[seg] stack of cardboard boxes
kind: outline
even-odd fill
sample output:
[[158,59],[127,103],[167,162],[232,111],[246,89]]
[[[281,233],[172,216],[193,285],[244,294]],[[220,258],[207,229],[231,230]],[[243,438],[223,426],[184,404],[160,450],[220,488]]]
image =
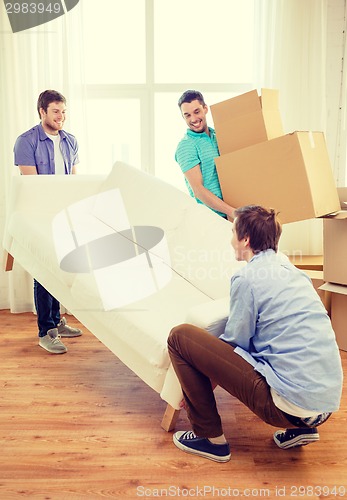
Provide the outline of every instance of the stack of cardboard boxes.
[[255,90],[211,106],[215,129],[221,156],[215,160],[224,200],[229,204],[236,207],[251,204],[257,204],[274,208],[278,211],[282,223],[298,221],[322,216],[339,210],[340,205],[335,182],[333,176],[323,132],[296,132],[284,135],[278,104],[278,90],[262,89],[261,96]]
[[331,319],[338,343],[340,348],[347,351],[347,316],[346,312],[347,308],[347,188],[338,188],[341,210],[334,214],[330,214],[324,218],[323,227],[323,235],[324,247],[323,276],[326,283],[320,288],[331,293]]
[[[273,208],[278,212],[282,224],[324,216],[340,211],[340,200],[334,179],[323,132],[296,131],[288,134],[284,134],[278,103],[278,91],[273,89],[262,89],[260,97],[255,90],[210,106],[221,156],[215,160],[224,200],[230,205],[236,207],[251,204],[256,204]],[[343,291],[331,293],[332,318],[340,348],[347,350],[347,332],[341,337],[338,333],[347,327],[347,318],[340,328],[340,319],[343,309],[347,304],[347,259],[344,255],[347,244],[347,209],[342,215],[330,216],[324,220],[324,280],[346,286]],[[335,262],[339,265],[337,272],[331,273]]]

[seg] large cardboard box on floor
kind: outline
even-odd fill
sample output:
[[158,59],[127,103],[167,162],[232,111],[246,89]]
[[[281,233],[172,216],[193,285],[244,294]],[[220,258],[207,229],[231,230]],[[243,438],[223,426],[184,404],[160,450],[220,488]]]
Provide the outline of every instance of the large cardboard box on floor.
[[338,345],[341,350],[347,351],[347,316],[346,312],[347,306],[347,287],[345,286],[332,284],[330,283],[326,283],[319,288],[331,294],[331,318],[332,326],[335,332],[336,340]]
[[341,211],[326,217],[323,223],[323,260],[324,280],[330,282],[343,285],[347,285],[347,210],[341,210]]
[[281,136],[284,134],[278,103],[278,90],[272,89],[261,89],[261,96],[259,96],[256,89],[241,95],[210,106],[211,111],[213,118],[220,154],[226,154],[245,147]]
[[314,287],[324,306],[329,316],[330,316],[331,312],[331,293],[321,288],[325,283],[323,277],[323,271],[311,270],[303,270],[310,278]]
[[279,212],[279,216],[282,223],[286,223],[319,217],[340,210],[340,203],[330,163],[323,132],[302,132],[298,131],[220,156],[215,159],[224,201],[234,207],[252,204],[257,204],[274,209]]

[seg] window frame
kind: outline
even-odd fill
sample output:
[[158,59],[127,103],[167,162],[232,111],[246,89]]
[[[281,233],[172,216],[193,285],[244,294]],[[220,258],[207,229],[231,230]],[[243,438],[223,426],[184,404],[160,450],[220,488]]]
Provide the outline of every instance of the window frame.
[[195,88],[202,90],[203,92],[220,93],[241,94],[254,88],[254,82],[236,83],[207,83],[198,81],[192,82],[183,81],[180,83],[155,83],[154,77],[155,73],[154,44],[154,0],[144,0],[145,4],[145,36],[146,80],[144,84],[86,84],[86,97],[96,99],[139,99],[140,103],[140,128],[141,132],[140,143],[141,152],[140,153],[141,162],[140,169],[149,173],[155,175],[155,96],[159,93],[168,93],[177,92],[178,97],[182,94],[182,89]]

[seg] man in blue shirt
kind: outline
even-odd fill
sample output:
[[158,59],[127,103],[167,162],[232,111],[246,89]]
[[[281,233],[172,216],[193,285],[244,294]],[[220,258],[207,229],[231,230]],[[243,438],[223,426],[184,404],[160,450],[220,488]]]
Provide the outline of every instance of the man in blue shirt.
[[[78,161],[78,145],[74,136],[62,130],[64,125],[66,110],[66,98],[58,92],[53,90],[46,90],[40,94],[37,104],[37,109],[41,122],[17,138],[14,148],[15,163],[19,168],[22,175],[63,174],[74,174]],[[51,353],[56,354],[66,353],[67,347],[60,341],[60,337],[76,337],[82,334],[81,330],[69,326],[64,318],[60,318],[60,303],[41,284],[34,280],[34,298],[37,314],[39,346]]]
[[214,159],[219,156],[219,152],[215,132],[212,128],[207,126],[206,115],[208,112],[208,108],[201,93],[194,90],[187,90],[180,98],[178,103],[182,116],[188,125],[188,129],[185,135],[178,145],[176,151],[175,158],[184,173],[186,182],[190,195],[196,199],[198,203],[204,204],[220,215],[225,218],[233,218],[233,214],[234,208],[223,201],[217,172]]
[[220,462],[230,460],[230,448],[224,436],[213,392],[214,385],[219,385],[242,402],[265,422],[271,425],[286,428],[275,432],[274,441],[282,449],[309,444],[320,438],[316,427],[329,418],[331,413],[338,410],[341,396],[343,375],[339,351],[328,315],[308,276],[290,263],[286,256],[277,253],[278,242],[281,232],[281,227],[273,210],[269,211],[260,206],[248,206],[236,210],[233,228],[232,244],[237,260],[248,263],[232,276],[230,291],[230,312],[223,334],[218,338],[192,325],[180,325],[171,331],[168,342],[170,356],[183,390],[185,405],[193,430],[174,434],[174,443],[179,449]]

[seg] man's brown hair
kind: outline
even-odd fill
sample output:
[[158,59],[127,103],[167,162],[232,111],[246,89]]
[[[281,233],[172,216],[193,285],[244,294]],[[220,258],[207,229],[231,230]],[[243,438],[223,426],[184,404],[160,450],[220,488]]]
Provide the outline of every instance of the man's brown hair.
[[186,90],[181,96],[178,101],[178,105],[180,109],[183,103],[190,103],[195,100],[198,100],[199,102],[202,106],[206,106],[204,99],[204,98],[201,92],[196,90]]
[[282,231],[281,225],[277,218],[276,210],[270,209],[268,210],[262,206],[252,205],[239,208],[235,210],[235,225],[237,236],[239,241],[246,237],[248,237],[250,241],[250,247],[255,254],[266,250],[271,249],[277,252],[279,239]]
[[40,119],[41,119],[40,109],[42,108],[47,114],[47,109],[50,103],[53,102],[63,102],[66,106],[66,98],[60,93],[54,90],[45,90],[39,95],[37,103],[37,109]]

